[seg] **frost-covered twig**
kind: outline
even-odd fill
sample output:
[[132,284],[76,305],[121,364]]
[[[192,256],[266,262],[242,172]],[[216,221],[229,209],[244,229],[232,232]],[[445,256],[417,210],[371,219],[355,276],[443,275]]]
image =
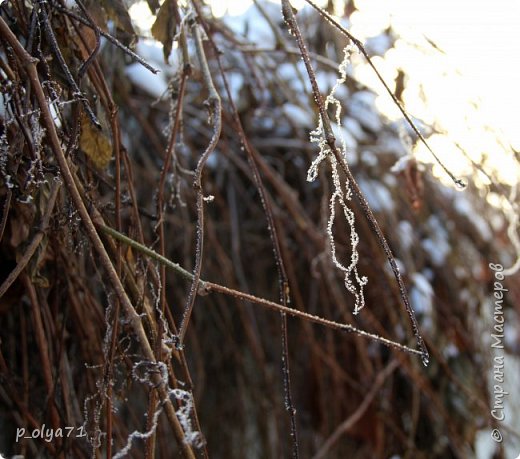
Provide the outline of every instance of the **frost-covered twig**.
[[210,155],[215,149],[219,140],[222,126],[221,99],[214,85],[212,75],[208,65],[202,42],[201,26],[195,23],[193,30],[197,55],[201,66],[204,82],[209,93],[206,103],[208,107],[210,119],[213,125],[213,131],[211,140],[199,160],[196,168],[194,186],[197,197],[197,204],[196,249],[194,275],[186,305],[183,314],[178,334],[178,347],[182,347],[198,290],[202,266],[204,235],[204,198],[202,184],[202,175],[204,167]]
[[[137,337],[145,358],[151,361],[156,361],[155,356],[142,322],[141,316],[137,312],[126,292],[122,282],[116,271],[95,227],[91,217],[75,183],[75,179],[64,153],[39,77],[36,65],[38,61],[26,51],[4,20],[0,16],[0,36],[9,43],[21,65],[25,68],[41,112],[41,123],[46,130],[49,142],[57,161],[64,183],[74,205],[83,223],[87,235],[92,245],[99,257],[100,263],[103,267],[114,290],[121,303],[130,324]],[[192,448],[183,442],[183,433],[171,404],[166,402],[166,412],[172,428],[180,442],[185,456],[190,459],[195,457]],[[162,397],[166,400],[165,388],[161,385],[158,389]]]
[[313,96],[318,107],[323,128],[323,136],[326,143],[341,168],[353,190],[369,223],[376,235],[379,242],[383,249],[398,283],[400,294],[411,323],[412,327],[422,359],[424,365],[428,365],[429,355],[419,330],[418,324],[413,310],[409,302],[407,293],[398,267],[392,252],[380,228],[366,199],[360,189],[351,172],[346,160],[335,144],[336,139],[318,87],[315,74],[304,42],[292,8],[288,0],[282,0],[282,12],[290,33],[295,36],[299,48],[307,70],[311,84]]
[[[199,283],[199,295],[208,294],[213,292],[220,293],[239,299],[243,301],[261,305],[279,312],[333,329],[342,331],[351,332],[358,335],[378,342],[386,346],[391,347],[413,354],[422,355],[422,352],[396,342],[362,330],[355,327],[349,324],[344,324],[330,320],[279,304],[259,297],[226,287],[222,285],[207,281],[201,279]],[[100,230],[154,259],[172,269],[183,277],[189,280],[193,280],[193,274],[183,268],[178,264],[171,261],[147,247],[107,226],[98,226]]]
[[[273,248],[278,277],[279,295],[282,308],[289,309],[290,297],[290,288],[275,221],[271,203],[258,168],[257,161],[243,127],[227,81],[218,50],[204,21],[201,24],[216,55],[218,65],[232,111],[232,115],[236,126],[241,144],[247,155],[248,162],[252,172],[255,185],[258,191],[267,222],[267,227]],[[299,448],[296,418],[296,411],[292,397],[290,371],[288,339],[287,330],[287,319],[285,311],[280,309],[282,354],[281,358],[285,407],[290,419],[290,432],[292,443],[292,458],[297,459],[299,456]],[[198,0],[193,0],[193,4],[200,19],[201,16],[201,8]]]

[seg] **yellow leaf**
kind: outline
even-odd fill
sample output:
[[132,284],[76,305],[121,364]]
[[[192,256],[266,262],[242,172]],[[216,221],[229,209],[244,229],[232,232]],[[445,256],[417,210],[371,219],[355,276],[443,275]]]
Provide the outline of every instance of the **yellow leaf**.
[[98,169],[102,169],[106,168],[112,158],[112,146],[108,137],[101,131],[94,127],[90,121],[83,112],[81,115],[81,121],[80,148]]

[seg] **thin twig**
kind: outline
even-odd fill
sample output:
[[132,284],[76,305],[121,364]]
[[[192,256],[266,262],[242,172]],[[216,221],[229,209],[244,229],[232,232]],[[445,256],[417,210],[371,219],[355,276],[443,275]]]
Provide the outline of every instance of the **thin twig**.
[[72,91],[73,98],[81,101],[86,113],[91,121],[98,129],[102,128],[89,103],[85,95],[81,91],[73,77],[67,65],[59,47],[58,43],[51,26],[50,20],[45,9],[45,4],[48,3],[44,0],[39,0],[40,16],[41,17],[40,21],[43,22],[43,27],[52,50],[59,64]]
[[194,188],[196,192],[197,211],[195,264],[193,281],[190,288],[186,306],[183,313],[178,335],[178,347],[182,347],[189,322],[198,290],[202,266],[203,251],[204,245],[204,199],[202,183],[202,173],[207,160],[216,147],[221,133],[222,126],[221,99],[214,85],[212,76],[208,65],[203,46],[199,24],[195,24],[193,27],[196,51],[202,71],[203,79],[209,94],[205,103],[208,107],[209,115],[213,125],[213,132],[212,137],[206,149],[199,159],[196,169],[195,174]]
[[[55,155],[64,181],[71,198],[82,221],[87,235],[99,257],[100,263],[104,268],[109,280],[125,311],[128,321],[137,337],[145,358],[152,363],[156,362],[155,356],[143,326],[141,317],[135,309],[128,296],[96,229],[75,183],[74,177],[70,169],[59,139],[49,106],[38,76],[36,65],[38,61],[25,50],[4,20],[0,16],[0,34],[11,46],[27,73],[40,108],[43,124],[45,126],[50,144]],[[160,380],[160,375],[154,376],[161,399],[165,405],[165,409],[167,417],[179,443],[185,457],[191,459],[195,458],[193,450],[185,440],[184,432],[176,415],[175,410],[164,382]]]
[[94,49],[90,53],[86,60],[82,64],[78,70],[78,80],[80,81],[99,52],[100,48],[100,29],[96,24],[83,4],[81,0],[75,0],[76,3],[89,22],[90,23],[90,27],[94,30],[96,43]]
[[[96,25],[97,29],[101,35],[132,58],[142,65],[151,72],[155,74],[161,72],[147,62],[141,57],[110,34],[106,32],[101,29]],[[66,8],[60,6],[55,4],[56,9],[60,12],[65,14],[70,17],[82,23],[87,26],[92,28],[94,26],[88,20],[78,15]]]
[[5,196],[2,208],[2,216],[0,222],[0,242],[3,238],[3,237],[7,222],[9,213],[10,211],[10,207],[12,195],[12,190],[8,189]]
[[377,376],[370,390],[366,395],[362,402],[352,414],[335,429],[318,451],[313,457],[313,459],[323,459],[338,440],[359,421],[368,408],[388,377],[395,371],[399,364],[398,360],[392,360]]
[[[237,128],[241,143],[246,152],[250,167],[253,174],[254,182],[258,191],[267,222],[267,226],[273,248],[278,277],[280,304],[287,309],[290,302],[290,289],[280,245],[270,199],[263,183],[252,148],[245,133],[222,66],[218,50],[204,21],[200,22],[204,28],[209,41],[213,48],[231,108],[235,124]],[[290,427],[290,433],[292,440],[292,458],[297,459],[299,456],[299,449],[296,419],[296,410],[293,403],[290,378],[290,368],[287,329],[287,319],[285,313],[281,311],[281,337],[282,353],[281,357],[285,407],[289,415]],[[202,17],[199,2],[195,0],[193,3],[199,17]]]
[[304,0],[309,4],[323,17],[343,34],[349,38],[359,50],[365,58],[377,77],[383,85],[386,91],[390,96],[395,104],[401,112],[409,125],[420,140],[445,172],[460,190],[466,188],[466,183],[462,180],[454,176],[454,175],[445,165],[430,146],[409,115],[399,100],[390,88],[374,64],[368,53],[359,39],[356,38],[340,24],[327,12],[318,6],[311,0]]
[[315,74],[304,42],[292,8],[288,0],[282,0],[282,11],[289,30],[295,37],[301,52],[309,77],[315,102],[318,107],[322,121],[326,141],[330,149],[350,183],[365,215],[377,238],[385,253],[398,284],[401,297],[410,320],[415,338],[422,357],[423,364],[427,366],[429,359],[429,355],[419,330],[414,311],[410,305],[406,289],[394,256],[386,239],[382,232],[368,203],[351,172],[343,154],[337,148],[335,142],[336,140],[332,129],[330,120],[324,106],[323,100],[318,87]]
[[[175,157],[175,145],[182,118],[184,97],[189,71],[189,66],[184,66],[184,70],[181,74],[176,103],[175,111],[172,125],[170,129],[168,143],[160,176],[157,194],[157,212],[158,222],[156,228],[159,239],[159,250],[161,255],[165,255],[166,247],[164,223],[164,202],[165,186],[170,168],[170,166]],[[163,314],[167,311],[166,304],[166,272],[164,266],[161,266],[160,273],[160,288],[161,302],[160,307]],[[173,168],[178,162],[175,159]],[[161,323],[160,335],[163,332]],[[175,4],[175,10],[177,9]]]
[[[330,320],[282,305],[278,303],[233,289],[211,282],[199,279],[199,295],[203,296],[213,292],[218,292],[244,301],[261,305],[282,313],[330,328],[343,331],[351,332],[378,342],[386,346],[395,348],[411,354],[422,355],[421,351],[409,347],[396,342],[362,330],[355,327],[349,324],[344,324]],[[194,275],[178,264],[170,260],[147,247],[108,226],[98,226],[99,230],[135,249],[164,265],[189,281],[193,281]]]

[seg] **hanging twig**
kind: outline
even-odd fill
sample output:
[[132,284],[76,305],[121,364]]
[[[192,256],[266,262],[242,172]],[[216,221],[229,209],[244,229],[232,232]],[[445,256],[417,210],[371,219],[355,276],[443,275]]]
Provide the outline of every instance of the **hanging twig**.
[[[276,226],[269,197],[266,191],[251,147],[244,130],[227,81],[221,62],[218,50],[205,23],[201,21],[209,41],[213,48],[232,111],[234,121],[238,130],[240,141],[246,153],[256,187],[258,191],[267,221],[267,226],[273,248],[277,268],[279,288],[279,295],[282,306],[289,309],[287,306],[290,302],[290,289],[277,233]],[[290,426],[290,433],[292,440],[292,458],[299,458],[299,450],[296,420],[296,410],[292,399],[290,379],[290,373],[287,328],[287,319],[285,314],[282,310],[281,317],[282,368],[285,408],[289,414]],[[194,0],[193,4],[199,17],[202,17],[198,0]]]
[[76,4],[77,4],[89,23],[90,23],[90,27],[94,30],[96,43],[94,49],[90,53],[86,60],[83,62],[78,70],[78,79],[80,82],[82,78],[100,50],[100,29],[99,29],[83,4],[81,0],[75,0]]
[[199,24],[194,24],[192,29],[194,34],[195,44],[197,54],[201,68],[204,82],[208,91],[208,98],[205,103],[207,105],[210,119],[213,125],[213,133],[209,144],[199,160],[197,166],[195,173],[195,180],[193,185],[196,192],[196,200],[197,212],[195,266],[193,279],[179,329],[178,338],[178,347],[182,347],[198,290],[202,266],[202,262],[204,245],[204,199],[202,183],[202,173],[207,160],[216,147],[220,136],[222,125],[221,102],[220,97],[214,85],[203,47],[200,28]]
[[[105,38],[113,44],[120,49],[126,54],[150,71],[155,74],[161,72],[147,62],[140,56],[134,52],[110,34],[106,32],[101,29],[96,25],[96,27],[101,36]],[[94,24],[93,24],[86,19],[69,10],[58,5],[54,5],[57,10],[58,11],[65,14],[87,26],[92,28]]]
[[40,23],[43,23],[43,27],[52,50],[59,64],[72,91],[73,98],[81,101],[87,115],[91,121],[98,129],[102,128],[89,103],[85,95],[81,91],[73,77],[68,67],[62,54],[52,28],[49,18],[45,10],[46,0],[38,0],[40,11]]
[[327,144],[348,180],[361,206],[366,217],[386,255],[398,284],[401,297],[410,320],[412,327],[422,359],[424,365],[428,365],[429,355],[421,336],[415,314],[410,304],[404,283],[392,252],[380,228],[366,199],[360,189],[351,172],[345,159],[336,146],[335,142],[336,140],[332,129],[330,120],[327,113],[316,81],[316,77],[304,42],[291,5],[288,0],[282,0],[282,11],[287,25],[291,34],[295,36],[297,42],[308,73],[312,88],[314,99],[318,107],[323,125],[324,134]]
[[318,6],[311,0],[304,0],[309,4],[323,17],[343,34],[349,38],[359,50],[365,58],[377,77],[383,85],[386,91],[390,96],[395,104],[401,112],[409,125],[420,140],[445,172],[459,189],[465,189],[467,185],[464,181],[454,176],[454,175],[445,165],[430,146],[409,115],[399,100],[392,91],[372,61],[360,40],[356,38],[340,24],[327,12]]

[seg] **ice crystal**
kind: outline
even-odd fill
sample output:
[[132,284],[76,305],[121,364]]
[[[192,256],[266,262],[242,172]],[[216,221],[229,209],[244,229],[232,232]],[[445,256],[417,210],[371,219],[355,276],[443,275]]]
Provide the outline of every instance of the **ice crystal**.
[[[320,118],[319,125],[311,134],[310,140],[319,146],[319,152],[309,168],[307,178],[309,182],[314,181],[317,176],[319,166],[324,160],[328,160],[331,167],[334,190],[330,199],[330,213],[327,226],[327,233],[331,250],[331,256],[334,264],[344,275],[345,286],[355,299],[354,313],[357,314],[365,305],[364,293],[363,289],[369,280],[364,276],[360,276],[357,267],[359,259],[357,248],[359,241],[359,236],[355,228],[355,217],[353,212],[346,203],[352,199],[352,191],[348,180],[342,185],[338,171],[337,161],[326,141],[322,118]],[[339,202],[350,229],[350,236],[351,250],[350,262],[347,267],[339,261],[336,254],[336,246],[333,231],[333,227],[336,217],[336,206]],[[352,49],[351,44],[344,49],[344,58],[339,67],[340,76],[325,101],[325,111],[331,104],[335,109],[335,118],[338,128],[341,128],[341,115],[342,109],[340,101],[335,98],[336,91],[347,79],[347,68],[350,62],[350,56]],[[341,133],[341,129],[338,129],[341,145],[341,153],[346,157],[347,152],[346,143]]]

